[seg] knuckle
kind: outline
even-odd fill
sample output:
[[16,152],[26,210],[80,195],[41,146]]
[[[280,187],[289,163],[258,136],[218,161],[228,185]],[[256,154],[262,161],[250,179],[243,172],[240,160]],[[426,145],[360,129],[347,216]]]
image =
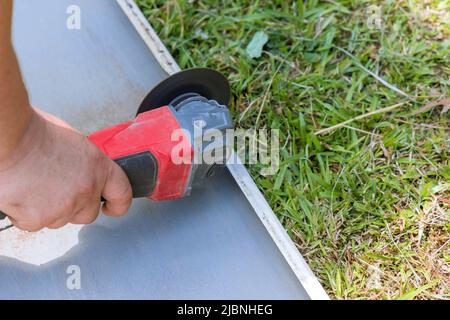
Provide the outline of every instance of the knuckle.
[[103,153],[99,151],[97,147],[93,145],[90,152],[89,157],[90,155],[90,162],[91,160],[94,166],[98,166],[102,164],[106,158]]
[[78,189],[78,193],[81,195],[91,195],[95,192],[96,188],[96,184],[94,180],[92,179],[83,179],[79,184]]
[[51,215],[54,216],[56,218],[60,217],[64,215],[67,215],[73,212],[75,208],[76,202],[75,198],[71,197],[70,197],[61,201],[61,203],[58,209],[54,210],[54,213]]
[[11,207],[16,208],[21,208],[21,210],[13,210],[12,215],[10,219],[11,221],[17,228],[25,231],[34,232],[38,231],[46,227],[45,220],[45,215],[41,214],[41,210],[28,206],[24,204],[18,205],[20,204],[15,204]]
[[73,219],[73,222],[77,224],[90,224],[94,222],[97,218],[98,214],[98,210],[92,210],[90,211],[77,216]]

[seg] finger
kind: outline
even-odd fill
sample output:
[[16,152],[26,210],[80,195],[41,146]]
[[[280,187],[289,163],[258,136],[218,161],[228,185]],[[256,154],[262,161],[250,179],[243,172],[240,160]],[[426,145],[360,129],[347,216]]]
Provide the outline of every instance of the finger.
[[[45,228],[45,224],[42,218],[38,214],[34,214],[35,210],[26,209],[22,208],[21,210],[16,211],[8,209],[8,218],[11,223],[18,229],[25,231],[32,232],[36,232],[41,230]],[[24,220],[24,212],[29,212]]]
[[58,201],[56,206],[51,210],[49,209],[46,216],[45,214],[43,217],[45,219],[44,226],[50,229],[55,229],[60,228],[64,226],[69,223],[71,219],[75,214],[81,210],[87,201],[82,198],[69,197],[62,200]]
[[115,163],[112,161],[110,161],[110,165],[108,169],[108,173],[105,185],[102,194],[103,198],[106,200],[102,206],[102,210],[106,215],[115,216],[120,216],[125,214],[128,210],[131,204],[132,197],[132,193],[131,186],[127,177],[123,170]]
[[97,218],[99,214],[100,208],[100,202],[97,197],[97,201],[92,202],[92,204],[78,212],[70,221],[70,223],[77,224],[90,224],[94,222]]
[[57,229],[62,227],[71,222],[71,221],[76,214],[82,210],[82,208],[76,210],[70,215],[64,215],[66,214],[57,215],[61,218],[56,219],[53,221],[49,223],[48,223],[46,227],[50,229]]
[[50,229],[57,229],[62,227],[69,223],[69,219],[68,221],[67,218],[63,218],[65,219],[60,219],[47,225],[46,227]]
[[45,227],[43,224],[35,222],[29,221],[24,221],[12,219],[10,217],[10,220],[16,228],[17,228],[24,231],[32,232],[36,232],[41,230]]
[[33,214],[33,211],[27,215],[27,219],[23,219],[23,214],[24,208],[16,209],[19,207],[14,205],[13,204],[12,208],[8,208],[3,212],[8,212],[7,218],[12,225],[18,229],[25,231],[33,232],[41,230],[45,227],[42,220],[38,218],[39,216]]

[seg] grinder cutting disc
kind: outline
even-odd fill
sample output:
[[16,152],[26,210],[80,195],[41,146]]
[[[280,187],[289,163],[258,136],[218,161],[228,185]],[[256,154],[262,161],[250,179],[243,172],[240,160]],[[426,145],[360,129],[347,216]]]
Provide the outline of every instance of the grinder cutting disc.
[[214,100],[223,105],[228,105],[230,94],[230,87],[226,78],[219,72],[212,69],[204,68],[194,68],[181,71],[172,75],[161,82],[155,87],[149,93],[142,102],[138,110],[137,114],[151,110],[162,106],[171,105],[175,106],[179,102],[190,96],[200,95],[210,100]]

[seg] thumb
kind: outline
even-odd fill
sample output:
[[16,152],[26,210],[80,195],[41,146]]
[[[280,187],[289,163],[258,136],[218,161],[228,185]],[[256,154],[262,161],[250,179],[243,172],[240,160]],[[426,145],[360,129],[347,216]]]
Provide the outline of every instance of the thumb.
[[132,196],[132,189],[129,181],[125,173],[115,162],[108,160],[110,163],[107,176],[106,182],[102,192],[102,197],[106,200],[102,206],[102,210],[104,214],[112,216],[120,216],[125,214],[128,210],[131,204]]

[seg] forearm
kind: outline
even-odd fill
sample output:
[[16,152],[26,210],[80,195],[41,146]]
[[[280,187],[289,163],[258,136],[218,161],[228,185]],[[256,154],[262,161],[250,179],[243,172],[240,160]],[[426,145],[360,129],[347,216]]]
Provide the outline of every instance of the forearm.
[[26,89],[24,85],[15,53],[12,45],[11,34],[12,0],[1,0],[0,3],[0,162],[4,159],[9,157],[19,144],[31,120],[33,112],[30,106]]

